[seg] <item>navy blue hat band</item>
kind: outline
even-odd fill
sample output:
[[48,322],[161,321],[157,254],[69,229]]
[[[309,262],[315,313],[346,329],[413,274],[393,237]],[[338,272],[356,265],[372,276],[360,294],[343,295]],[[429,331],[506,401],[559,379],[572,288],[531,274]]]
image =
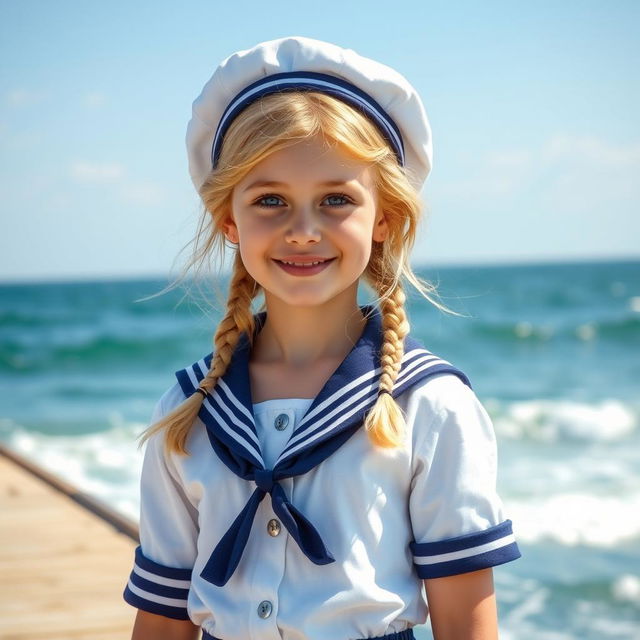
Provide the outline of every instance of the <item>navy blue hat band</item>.
[[213,141],[211,156],[213,169],[217,165],[225,135],[234,119],[249,105],[265,95],[290,91],[316,91],[333,96],[361,111],[374,122],[395,153],[401,166],[405,166],[405,157],[403,141],[398,127],[377,101],[356,86],[340,78],[322,73],[297,71],[274,74],[263,78],[249,85],[236,95],[227,107],[220,120]]

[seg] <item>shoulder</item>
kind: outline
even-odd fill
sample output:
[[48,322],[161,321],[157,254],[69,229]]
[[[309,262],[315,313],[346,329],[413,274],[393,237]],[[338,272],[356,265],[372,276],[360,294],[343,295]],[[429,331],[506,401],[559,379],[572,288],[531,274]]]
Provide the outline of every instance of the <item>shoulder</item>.
[[178,406],[186,399],[186,396],[178,382],[176,382],[163,393],[155,406],[152,417],[152,423],[154,423],[161,419],[176,408]]
[[454,408],[462,402],[467,402],[476,395],[471,388],[456,374],[449,372],[441,372],[421,380],[402,393],[397,399],[400,404],[407,407],[418,404],[423,408],[437,413]]
[[[149,425],[150,428],[179,406],[187,398],[177,381],[163,393],[157,402],[152,413]],[[164,445],[165,431],[160,430],[152,433],[146,439],[146,448],[145,458],[148,459],[152,457],[162,458],[166,457],[166,453]]]
[[444,411],[453,409],[471,401],[475,396],[468,377],[461,369],[426,348],[422,343],[411,336],[407,336],[404,346],[405,353],[399,379],[400,392],[396,400],[405,413],[418,412],[423,420],[426,415],[436,416]]
[[451,446],[468,446],[491,450],[495,445],[495,435],[490,417],[473,390],[453,373],[443,373],[432,376],[418,383],[399,396],[397,400],[405,415],[408,433],[414,447],[431,449],[446,442]]

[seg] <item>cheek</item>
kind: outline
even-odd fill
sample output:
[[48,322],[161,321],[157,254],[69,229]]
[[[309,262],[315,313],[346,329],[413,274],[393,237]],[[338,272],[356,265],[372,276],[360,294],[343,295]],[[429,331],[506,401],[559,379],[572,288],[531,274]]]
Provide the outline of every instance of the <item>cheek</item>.
[[273,255],[274,239],[273,233],[270,233],[267,227],[258,220],[254,220],[247,224],[240,222],[238,229],[239,237],[238,250],[246,269],[253,278],[259,282],[263,280],[269,267],[272,266],[270,256]]
[[258,264],[263,259],[263,247],[258,243],[256,238],[251,235],[241,233],[240,234],[240,239],[238,246],[243,262],[248,268],[252,265]]
[[344,238],[344,250],[352,257],[356,260],[368,262],[371,251],[373,236],[373,222],[367,218],[365,219],[355,219],[346,221],[340,230]]

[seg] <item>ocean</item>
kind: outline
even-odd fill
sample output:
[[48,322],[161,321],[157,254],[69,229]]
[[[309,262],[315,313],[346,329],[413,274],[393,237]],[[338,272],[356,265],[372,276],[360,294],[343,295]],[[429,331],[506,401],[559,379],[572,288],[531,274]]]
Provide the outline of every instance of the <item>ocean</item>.
[[[640,261],[529,265],[442,267],[422,270],[419,275],[438,284],[442,302],[461,316],[447,315],[413,294],[408,302],[412,331],[427,348],[464,370],[495,423],[499,449],[499,489],[524,556],[520,560],[495,569],[502,640],[640,639]],[[139,299],[162,290],[165,280],[125,280],[80,283],[0,284],[0,440],[135,519],[138,509],[137,483],[142,459],[136,441],[161,393],[173,383],[173,372],[211,351],[211,338],[218,315],[215,310],[206,313],[178,289],[140,303]],[[416,633],[421,640],[431,637],[427,626]]]

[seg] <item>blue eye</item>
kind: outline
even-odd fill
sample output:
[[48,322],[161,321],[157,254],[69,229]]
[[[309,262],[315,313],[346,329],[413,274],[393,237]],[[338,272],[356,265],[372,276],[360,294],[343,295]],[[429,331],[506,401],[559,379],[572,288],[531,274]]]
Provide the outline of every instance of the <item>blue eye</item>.
[[256,202],[256,204],[263,207],[270,208],[284,206],[284,202],[281,198],[275,195],[266,195],[259,198]]
[[353,201],[344,194],[333,194],[328,196],[327,195],[326,200],[329,206],[340,206],[345,204],[349,204]]

